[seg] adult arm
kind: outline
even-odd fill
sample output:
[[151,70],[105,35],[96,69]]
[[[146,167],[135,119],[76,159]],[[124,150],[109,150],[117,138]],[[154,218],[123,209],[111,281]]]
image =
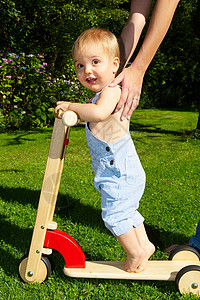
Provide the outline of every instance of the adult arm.
[[[157,0],[153,10],[148,29],[142,45],[137,55],[131,65],[120,73],[113,81],[112,86],[115,86],[121,82],[122,82],[122,91],[120,99],[116,107],[116,111],[120,110],[124,103],[125,104],[122,112],[121,119],[125,117],[130,118],[133,112],[136,108],[138,106],[141,92],[144,75],[158,48],[166,34],[171,23],[174,13],[179,2],[179,0]],[[125,66],[132,55],[135,49],[149,13],[152,4],[152,0],[132,0],[131,10],[129,19],[123,30],[121,35],[120,46],[122,57],[122,62],[121,69]]]

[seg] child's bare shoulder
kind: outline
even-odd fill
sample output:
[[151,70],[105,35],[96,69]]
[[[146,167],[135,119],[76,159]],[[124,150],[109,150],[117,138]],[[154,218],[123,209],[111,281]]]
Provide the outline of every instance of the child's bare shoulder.
[[100,96],[103,98],[105,97],[108,98],[108,97],[111,98],[111,97],[115,99],[116,97],[116,101],[118,101],[120,97],[121,93],[121,89],[120,86],[113,87],[109,87],[109,86],[105,88],[102,92]]

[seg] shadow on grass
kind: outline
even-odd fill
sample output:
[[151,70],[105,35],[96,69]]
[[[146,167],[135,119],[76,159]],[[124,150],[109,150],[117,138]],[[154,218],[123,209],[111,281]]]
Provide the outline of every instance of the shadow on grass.
[[[9,137],[9,134],[12,138],[12,141],[10,138],[8,139],[7,140],[5,136],[4,138],[4,142],[6,143],[2,146],[15,145],[21,145],[28,141],[30,142],[33,141],[33,142],[37,140],[33,137],[31,136],[34,135],[41,134],[46,135],[46,138],[51,139],[52,132],[53,130],[53,126],[52,128],[38,129],[26,131],[25,130],[15,131],[17,132],[10,131],[6,132],[7,136]],[[73,131],[78,131],[84,129],[85,125],[83,124],[79,124],[72,128]]]
[[159,135],[161,134],[177,136],[181,137],[185,135],[185,134],[189,134],[192,132],[190,131],[181,131],[165,130],[158,127],[154,124],[148,125],[150,124],[146,125],[137,123],[135,121],[131,121],[130,124],[130,131],[146,132],[146,133]]
[[0,264],[1,266],[4,270],[7,275],[11,276],[15,276],[18,272],[18,267],[19,261],[12,252],[13,251],[20,252],[26,254],[27,254],[27,249],[29,249],[31,237],[32,235],[32,229],[23,229],[14,224],[10,222],[6,221],[5,216],[0,214],[1,239],[2,249],[0,246]]
[[[89,205],[84,205],[80,203],[80,199],[75,199],[69,196],[68,194],[64,195],[59,194],[58,197],[57,204],[55,212],[58,216],[64,219],[69,218],[71,222],[79,224],[83,226],[93,228],[97,228],[101,231],[105,231],[105,227],[101,218],[101,214],[100,210],[93,207]],[[32,234],[32,229],[22,229],[17,226],[10,223],[4,220],[3,214],[0,222],[2,239],[5,243],[13,246],[20,251],[24,252],[29,247]],[[2,200],[6,202],[11,203],[17,202],[25,206],[30,205],[35,209],[37,209],[40,191],[36,191],[20,188],[8,188],[0,187],[0,193]],[[150,225],[146,224],[146,229],[149,237],[152,242],[162,250],[171,245],[169,243],[183,243],[188,242],[187,238],[183,235],[176,233],[168,232],[161,228],[157,228]],[[58,228],[59,230],[59,223]]]
[[[6,132],[8,138],[4,137],[4,142],[6,143],[2,146],[6,146],[13,145],[11,146],[17,145],[21,145],[28,141],[29,142],[34,142],[37,140],[31,135],[41,134],[45,134],[50,141],[51,135],[51,131],[49,130],[44,130],[40,129],[42,130],[36,129],[38,130],[26,131],[18,131],[14,133],[12,132]],[[11,135],[12,139],[10,139],[9,134]]]
[[[1,239],[2,249],[0,246],[0,264],[6,274],[11,277],[19,277],[19,271],[18,269],[20,260],[16,258],[18,252],[22,253],[20,259],[24,254],[28,254],[33,231],[33,228],[22,228],[11,222],[6,220],[6,216],[0,214]],[[70,217],[70,221],[89,227],[99,228],[105,231],[103,223],[100,216],[100,211],[90,206],[81,204],[79,200],[71,198],[69,195],[59,195],[58,204],[55,212],[62,218]],[[37,209],[37,207],[40,191],[33,191],[26,189],[4,188],[0,186],[0,194],[3,201],[8,202],[18,202],[23,205],[27,205],[28,204]],[[161,232],[160,229],[147,225],[146,229],[150,239],[153,243],[161,249],[163,249],[170,245],[169,242],[174,241],[171,243],[182,243],[187,239],[183,235],[171,233],[166,231]],[[54,275],[53,276],[65,281],[66,277],[63,272],[64,260],[62,256],[55,250],[50,258],[51,264],[55,265]],[[150,283],[146,281],[137,281],[137,285],[146,285],[153,284],[159,291],[163,293],[163,288],[166,292],[170,291],[175,292],[174,284],[166,282],[164,283],[158,281]],[[120,282],[128,286],[126,288],[132,288],[132,281],[120,280],[115,280],[116,284]],[[102,283],[102,285],[106,280],[101,279],[94,279],[90,279],[91,284]],[[95,260],[91,253],[84,253],[88,260]],[[80,281],[89,280],[87,279],[77,279],[68,277],[67,280],[74,282],[74,280]],[[99,254],[97,260],[105,260],[105,257]],[[65,202],[63,206],[63,200],[67,200],[67,206]],[[106,278],[107,283],[112,281]],[[135,288],[136,281],[135,280],[133,288]],[[169,244],[165,244],[167,240]]]

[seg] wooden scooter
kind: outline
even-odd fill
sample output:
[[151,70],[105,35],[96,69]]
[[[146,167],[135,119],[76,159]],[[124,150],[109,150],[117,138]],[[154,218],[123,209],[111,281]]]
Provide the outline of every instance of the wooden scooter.
[[175,281],[178,290],[181,294],[188,293],[192,293],[200,296],[200,253],[195,249],[189,246],[179,247],[172,251],[168,261],[148,261],[146,269],[142,272],[138,273],[131,273],[125,272],[123,267],[124,261],[86,261],[85,256],[81,248],[75,240],[69,235],[57,229],[57,223],[52,220],[54,214],[66,150],[69,140],[70,127],[77,123],[77,117],[74,112],[68,111],[61,116],[56,117],[53,130],[45,172],[42,188],[39,201],[36,219],[29,251],[29,254],[22,258],[19,265],[19,274],[22,280],[27,283],[43,282],[48,279],[51,273],[51,265],[48,256],[52,253],[52,249],[57,250],[63,257],[65,261],[64,272],[67,276],[83,278],[127,279],[132,280],[158,280]]

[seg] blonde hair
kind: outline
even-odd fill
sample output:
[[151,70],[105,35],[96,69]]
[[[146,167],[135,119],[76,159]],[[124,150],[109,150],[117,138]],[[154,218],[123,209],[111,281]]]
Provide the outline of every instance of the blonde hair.
[[119,46],[117,39],[114,34],[109,31],[105,29],[97,28],[92,28],[85,31],[78,37],[73,46],[72,50],[72,54],[73,60],[75,57],[75,53],[81,51],[82,51],[91,43],[97,43],[101,44],[106,54],[110,57],[120,57]]

